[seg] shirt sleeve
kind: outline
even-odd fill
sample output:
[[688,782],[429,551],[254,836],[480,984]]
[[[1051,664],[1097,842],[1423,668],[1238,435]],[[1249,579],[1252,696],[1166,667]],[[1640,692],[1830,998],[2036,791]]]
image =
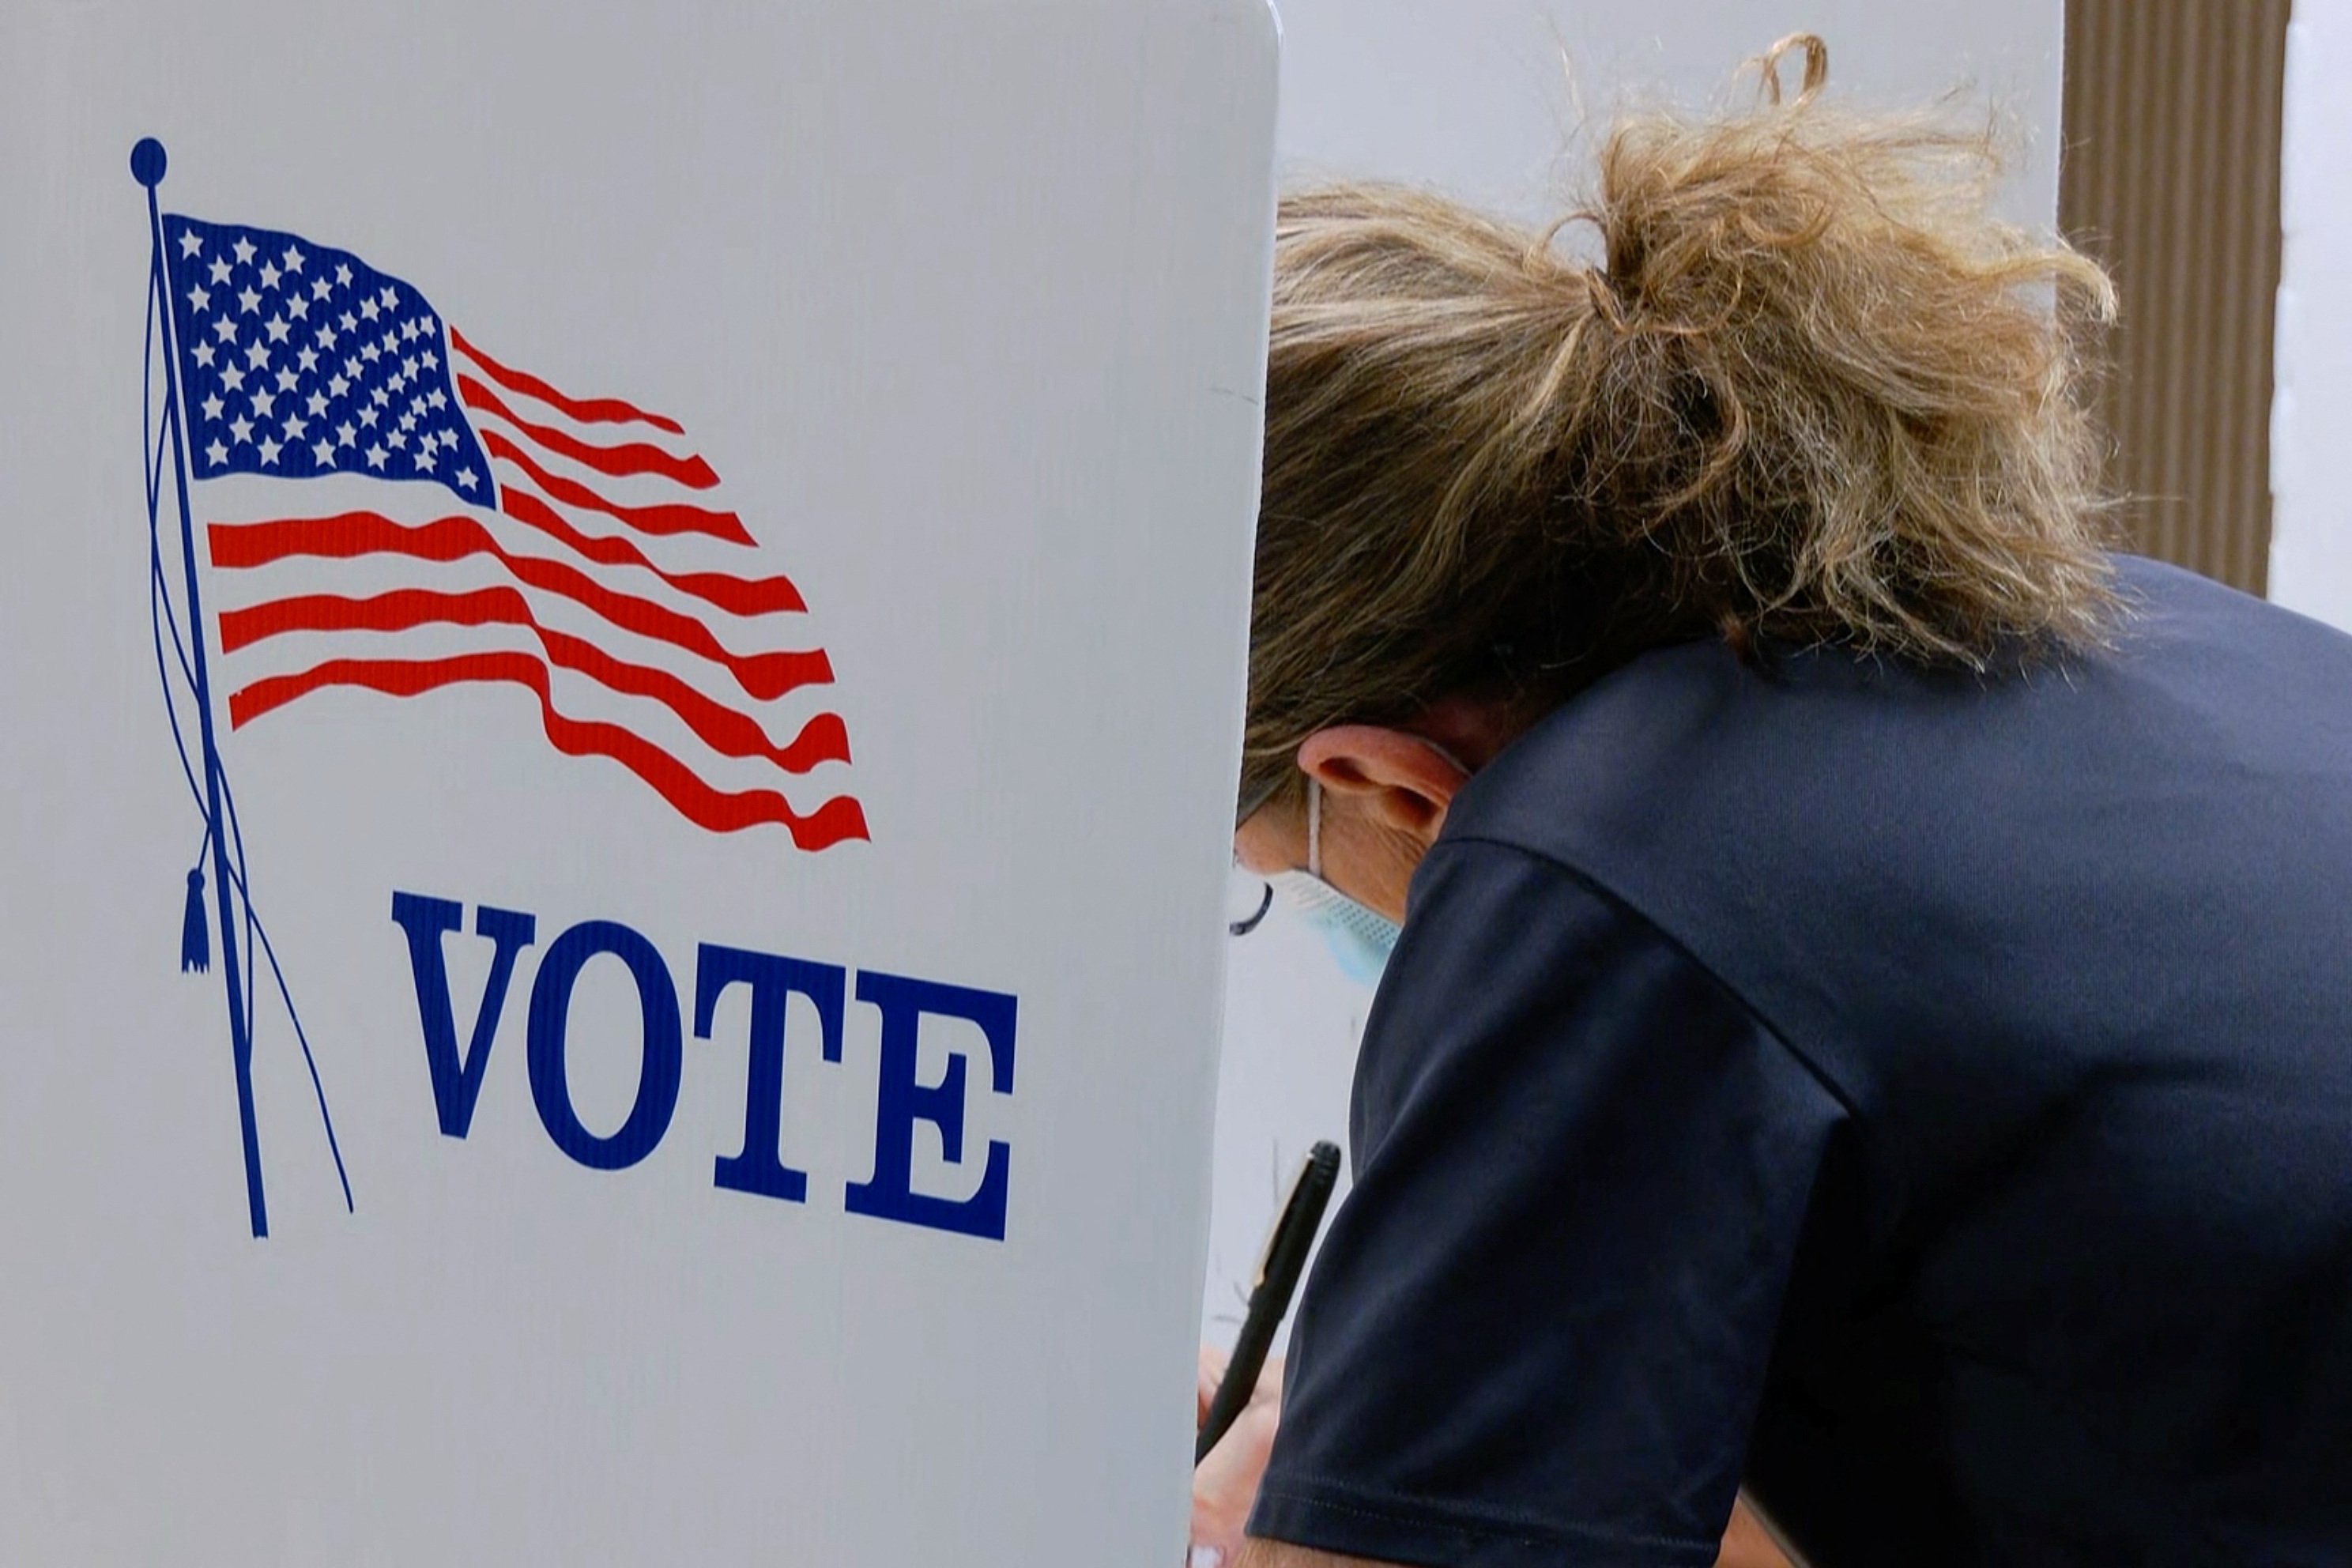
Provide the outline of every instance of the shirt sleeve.
[[1325,1239],[1295,1327],[1283,1418],[1250,1531],[1342,1555],[1433,1568],[1712,1563],[1733,1500],[1814,1176],[1844,1111],[1836,1097],[1708,971],[1635,913],[1562,868],[1508,846],[1472,839],[1441,841],[1416,875],[1408,925],[1380,988],[1359,1062],[1354,1114],[1355,1184]]

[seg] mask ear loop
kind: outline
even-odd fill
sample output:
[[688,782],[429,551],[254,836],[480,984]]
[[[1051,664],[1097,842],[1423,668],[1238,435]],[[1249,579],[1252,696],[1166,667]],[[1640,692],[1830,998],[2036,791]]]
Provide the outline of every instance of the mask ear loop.
[[1319,780],[1310,775],[1307,805],[1308,872],[1318,880],[1322,880],[1319,845],[1320,791]]

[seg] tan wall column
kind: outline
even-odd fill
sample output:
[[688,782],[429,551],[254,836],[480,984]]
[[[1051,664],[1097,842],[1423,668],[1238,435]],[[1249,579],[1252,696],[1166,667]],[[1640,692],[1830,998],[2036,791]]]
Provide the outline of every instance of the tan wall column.
[[2269,549],[2269,435],[2274,296],[2278,279],[2281,109],[2288,0],[2068,0],[2060,212],[2063,229],[2113,269],[2124,299],[2115,376],[2104,391],[2104,413],[2116,444],[2113,479],[2130,499],[2126,516],[2137,548],[2256,593],[2263,592]]

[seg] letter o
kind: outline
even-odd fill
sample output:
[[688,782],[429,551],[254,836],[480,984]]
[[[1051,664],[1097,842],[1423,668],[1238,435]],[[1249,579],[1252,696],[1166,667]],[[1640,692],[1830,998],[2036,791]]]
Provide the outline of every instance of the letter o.
[[[682,1066],[681,1020],[673,978],[656,947],[641,934],[615,921],[590,921],[568,929],[547,949],[535,979],[530,1005],[528,1062],[532,1097],[543,1126],[559,1149],[582,1165],[599,1170],[621,1170],[642,1161],[665,1136],[677,1105]],[[569,1006],[577,975],[591,957],[610,953],[627,965],[639,993],[644,1025],[640,1079],[634,1106],[621,1127],[608,1137],[595,1137],[579,1120],[569,1091],[566,1049]]]

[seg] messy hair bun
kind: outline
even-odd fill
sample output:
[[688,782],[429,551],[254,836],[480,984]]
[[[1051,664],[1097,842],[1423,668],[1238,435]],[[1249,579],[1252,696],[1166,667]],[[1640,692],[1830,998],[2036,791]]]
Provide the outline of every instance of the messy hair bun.
[[[1292,194],[1279,210],[1244,799],[1279,788],[1300,741],[1334,721],[1395,720],[1454,691],[1486,691],[1552,701],[1651,647],[1721,636],[1748,654],[1833,644],[1898,660],[1974,668],[2096,642],[2111,608],[2098,446],[2083,384],[2087,334],[2115,310],[2107,278],[2063,242],[2029,236],[1989,212],[2001,162],[1992,134],[1938,117],[1864,117],[1821,101],[1827,57],[1820,39],[1799,35],[1768,55],[1757,107],[1716,120],[1647,113],[1619,120],[1601,144],[1594,197],[1551,229],[1528,231],[1413,188],[1350,183]],[[1599,236],[1598,266],[1564,253],[1561,231],[1587,225]],[[1801,54],[1802,89],[1783,102],[1779,68]]]

